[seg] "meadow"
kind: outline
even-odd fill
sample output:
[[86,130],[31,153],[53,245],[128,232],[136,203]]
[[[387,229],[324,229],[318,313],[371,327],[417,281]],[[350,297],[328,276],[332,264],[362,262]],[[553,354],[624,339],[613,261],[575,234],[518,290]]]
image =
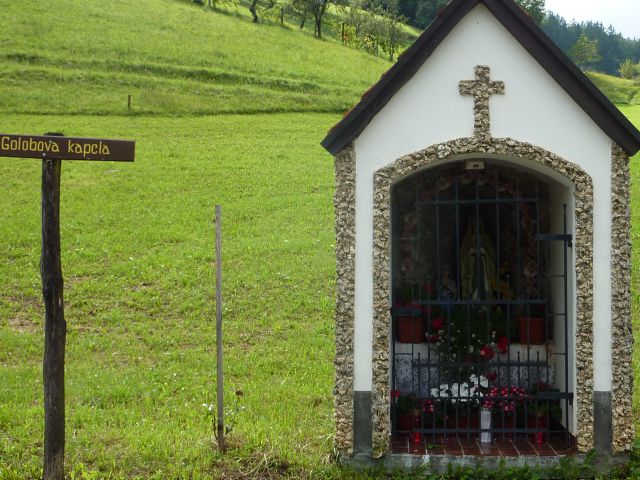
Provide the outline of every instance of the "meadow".
[[[0,27],[0,108],[3,132],[38,134],[54,130],[73,135],[137,140],[136,163],[64,162],[62,173],[61,223],[67,341],[67,469],[71,478],[355,478],[357,474],[335,467],[332,448],[334,268],[333,166],[331,157],[319,144],[326,132],[390,64],[328,40],[318,41],[290,26],[251,25],[244,13],[208,11],[183,0],[162,0],[91,2],[52,0],[46,5],[33,2],[4,4]],[[40,478],[43,433],[42,382],[43,310],[39,266],[40,244],[40,164],[37,160],[0,158],[0,479]],[[209,405],[215,401],[214,257],[213,205],[222,204],[225,368],[230,450],[225,456],[216,451]],[[640,126],[640,109],[629,95],[623,112]],[[633,162],[633,206],[640,202],[638,159]],[[640,242],[640,210],[633,209],[633,244]],[[634,323],[639,341],[640,295],[633,293]],[[634,293],[640,285],[639,248],[634,249]],[[128,94],[133,94],[133,110],[125,109]],[[636,389],[635,414],[640,413],[640,397]],[[640,374],[640,354],[635,353],[636,374]]]
[[[212,469],[212,420],[203,404],[214,402],[215,340],[214,327],[213,211],[215,202],[223,207],[225,362],[229,404],[239,389],[241,408],[231,440],[248,449],[267,448],[284,461],[308,462],[331,455],[333,266],[332,165],[316,138],[336,117],[289,115],[167,119],[58,117],[5,116],[5,128],[47,130],[52,124],[82,136],[135,137],[139,145],[135,164],[64,163],[62,178],[62,239],[66,313],[69,329],[67,356],[68,456],[70,465],[81,463],[96,471],[173,477]],[[8,261],[0,263],[0,337],[3,380],[0,390],[0,455],[13,470],[36,473],[40,463],[42,428],[42,307],[39,276],[39,161],[9,160],[0,163],[1,187],[3,255]]]

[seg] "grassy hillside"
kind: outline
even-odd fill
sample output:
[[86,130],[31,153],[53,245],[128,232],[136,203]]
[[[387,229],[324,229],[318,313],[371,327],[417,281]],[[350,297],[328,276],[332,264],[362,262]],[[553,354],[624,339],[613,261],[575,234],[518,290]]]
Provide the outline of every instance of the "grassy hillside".
[[192,114],[242,112],[341,112],[352,106],[362,92],[390,66],[385,60],[367,55],[329,40],[317,40],[291,27],[251,24],[243,10],[220,13],[181,0],[111,0],[107,2],[88,2],[80,0],[52,0],[47,2],[4,2],[0,19],[0,111],[16,113],[127,114],[127,95],[133,96],[133,113],[174,114]]
[[604,94],[614,103],[620,105],[640,105],[640,80],[629,80],[601,73],[589,72],[587,75]]

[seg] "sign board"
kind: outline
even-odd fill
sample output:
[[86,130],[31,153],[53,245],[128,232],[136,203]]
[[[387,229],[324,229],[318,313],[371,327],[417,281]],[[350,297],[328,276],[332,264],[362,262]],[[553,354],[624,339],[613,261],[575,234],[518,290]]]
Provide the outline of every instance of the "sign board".
[[78,160],[93,160],[134,162],[135,142],[131,141],[87,138],[78,138],[58,136],[39,136],[0,134],[0,156],[28,158]]

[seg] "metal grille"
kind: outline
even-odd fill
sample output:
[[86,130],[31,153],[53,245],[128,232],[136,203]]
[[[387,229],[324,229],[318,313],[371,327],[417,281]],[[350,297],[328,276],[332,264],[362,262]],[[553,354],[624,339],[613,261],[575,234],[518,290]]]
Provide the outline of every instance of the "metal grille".
[[[397,433],[419,433],[435,440],[442,435],[478,436],[482,439],[524,436],[539,441],[558,434],[571,441],[567,426],[571,416],[569,337],[571,333],[568,308],[568,250],[571,246],[571,236],[567,233],[566,206],[551,205],[551,184],[536,175],[489,162],[483,170],[465,170],[463,161],[413,174],[394,188],[392,210],[393,233],[392,298],[392,432]],[[559,222],[564,232],[557,235],[543,234]]]

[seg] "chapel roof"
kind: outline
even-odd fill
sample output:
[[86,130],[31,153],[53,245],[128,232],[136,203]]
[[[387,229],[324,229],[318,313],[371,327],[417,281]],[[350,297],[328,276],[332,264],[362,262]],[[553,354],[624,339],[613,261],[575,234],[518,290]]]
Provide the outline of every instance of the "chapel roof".
[[432,23],[398,59],[396,63],[362,96],[361,101],[345,114],[342,120],[333,127],[321,143],[329,152],[335,155],[357,137],[375,116],[404,84],[408,82],[463,17],[479,4],[483,4],[600,128],[607,135],[621,146],[629,155],[633,155],[640,150],[640,133],[635,127],[587,77],[549,38],[513,0],[451,0]]

